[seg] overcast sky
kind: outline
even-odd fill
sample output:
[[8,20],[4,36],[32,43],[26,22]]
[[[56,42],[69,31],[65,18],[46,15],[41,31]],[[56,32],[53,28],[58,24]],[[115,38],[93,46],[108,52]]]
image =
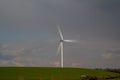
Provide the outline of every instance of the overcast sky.
[[72,39],[80,41],[77,43],[65,43],[64,46],[64,66],[66,67],[95,68],[120,68],[120,60],[119,62],[120,56],[120,0],[0,0],[0,66],[38,66],[53,67],[60,66],[60,54],[57,54],[57,50],[59,42],[60,37],[56,27],[56,25],[59,25],[61,29],[65,39]]

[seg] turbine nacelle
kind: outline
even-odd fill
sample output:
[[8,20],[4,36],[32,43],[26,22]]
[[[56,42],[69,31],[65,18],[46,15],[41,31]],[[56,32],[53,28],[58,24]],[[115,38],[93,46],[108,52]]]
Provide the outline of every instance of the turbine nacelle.
[[60,40],[60,42],[64,42],[64,40]]

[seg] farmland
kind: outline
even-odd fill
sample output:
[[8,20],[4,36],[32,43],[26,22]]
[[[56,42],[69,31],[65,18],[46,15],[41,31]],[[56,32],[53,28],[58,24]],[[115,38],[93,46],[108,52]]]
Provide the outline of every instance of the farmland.
[[[108,75],[111,76],[120,76],[120,74],[110,72],[98,70],[89,69],[79,68],[58,68],[42,67],[0,67],[0,80],[80,80],[80,76],[83,75],[95,76],[100,77],[104,77]],[[119,80],[118,78],[117,80]]]

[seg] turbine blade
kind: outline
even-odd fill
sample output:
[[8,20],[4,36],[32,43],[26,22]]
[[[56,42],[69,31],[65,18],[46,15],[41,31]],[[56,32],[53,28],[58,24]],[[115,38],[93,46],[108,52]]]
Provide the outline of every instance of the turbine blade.
[[75,40],[64,40],[66,42],[68,42],[75,43],[79,41]]
[[61,53],[60,52],[61,47],[61,43],[60,42],[57,50],[57,54]]
[[63,35],[59,26],[60,25],[57,25],[58,31],[61,39],[63,40]]

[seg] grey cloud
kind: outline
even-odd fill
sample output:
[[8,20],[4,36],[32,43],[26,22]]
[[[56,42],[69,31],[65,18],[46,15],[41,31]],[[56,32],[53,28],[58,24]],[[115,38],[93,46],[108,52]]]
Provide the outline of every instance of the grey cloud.
[[[70,37],[74,34],[78,38],[85,39],[89,39],[106,40],[119,42],[120,41],[120,37],[118,36],[119,32],[119,27],[120,25],[118,21],[120,21],[119,19],[120,15],[119,14],[107,15],[110,13],[103,13],[108,10],[101,12],[101,9],[97,7],[105,7],[105,5],[107,5],[111,7],[114,7],[114,5],[110,4],[113,2],[113,4],[117,3],[118,6],[119,2],[115,0],[113,1],[112,2],[107,0],[105,1],[98,1],[94,0],[90,1],[88,0],[82,1],[84,0],[76,1],[78,0],[73,1],[71,0],[67,1],[61,0],[49,0],[45,1],[41,0],[40,1],[36,0],[35,1],[27,0],[14,0],[8,1],[10,0],[4,1],[3,0],[0,2],[1,4],[1,9],[0,9],[3,14],[1,14],[2,17],[1,24],[5,23],[4,24],[4,25],[9,24],[6,26],[10,26],[12,28],[11,32],[12,31],[15,33],[21,32],[21,30],[24,34],[28,34],[26,36],[36,34],[36,35],[42,33],[46,34],[46,33],[51,31],[53,32],[50,36],[55,33],[53,28],[55,28],[56,24],[60,24],[66,35],[67,34],[69,33]],[[110,8],[112,12],[114,12],[113,9]],[[116,12],[114,13],[119,13],[117,12]],[[118,17],[113,17],[116,16]],[[69,28],[69,32],[68,30]]]
[[[107,48],[105,52],[104,50],[104,52],[100,54],[99,63],[99,64],[95,66],[99,66],[98,65],[104,68],[112,67],[113,68],[119,68],[120,67],[119,60],[120,58],[119,49],[113,49],[115,50],[111,49],[107,50]],[[96,64],[96,61],[95,62]]]
[[[39,65],[44,66],[50,66],[50,63],[56,59],[52,56],[54,55],[54,56],[56,55],[57,57],[56,53],[54,53],[53,52],[55,51],[49,50],[53,48],[50,48],[49,43],[46,43],[46,45],[43,45],[43,43],[40,43],[40,44],[35,41],[36,42],[27,43],[26,41],[25,45],[23,42],[22,44],[20,43],[14,44],[16,43],[10,44],[9,43],[9,47],[5,49],[1,49],[2,54],[1,52],[0,56],[1,66],[3,63],[3,66],[5,62],[7,66],[8,64],[8,66],[10,65],[14,66],[15,64],[16,66],[22,64],[26,66],[33,66],[37,65],[35,66],[41,66]],[[50,59],[52,60],[50,62],[49,59]],[[48,46],[46,46],[47,44]],[[51,53],[52,53],[53,53],[52,55]],[[54,58],[52,59],[50,58]],[[52,64],[51,66],[53,66]]]
[[0,54],[0,60],[13,60],[14,58],[14,56],[8,55],[3,55],[1,52]]
[[[117,63],[119,62],[120,54],[120,49],[111,49],[109,50],[108,50],[105,52],[101,54],[101,57],[106,61],[110,63]],[[118,64],[116,64],[116,65],[117,65]]]
[[14,56],[9,54],[6,55],[2,52],[7,49],[8,49],[8,45],[6,44],[1,44],[0,47],[0,60],[13,60],[14,58]]
[[[14,58],[10,60],[5,60],[4,62],[2,58],[3,63],[6,63],[7,66],[11,65],[12,66],[16,66],[21,64],[25,66],[58,66],[59,64],[60,59],[60,55],[58,55],[56,54],[58,45],[57,46],[57,42],[46,42],[36,41],[34,42],[30,41],[32,42],[18,43],[13,43],[9,44],[8,50],[9,54],[9,56],[14,56]],[[98,56],[99,55],[99,51],[103,51],[104,49],[106,50],[108,48],[106,44],[96,43],[93,44],[86,41],[81,41],[81,44],[67,44],[66,42],[64,49],[64,59],[65,57],[64,63],[65,63],[64,65],[68,67],[72,66],[81,67],[87,67],[91,68],[96,66],[97,65],[101,66],[107,63],[102,63]],[[109,44],[109,47],[116,47],[115,45]],[[117,61],[118,57],[111,62]],[[14,54],[10,52],[12,48]],[[3,53],[2,56],[5,55],[5,53]],[[8,55],[7,53],[6,57]],[[1,64],[2,66],[2,61]],[[115,65],[118,63],[114,64]]]
[[[104,65],[104,67],[108,68],[106,67],[119,68],[120,67],[119,60],[120,59],[120,55],[117,54],[117,55],[116,54],[112,54],[112,53],[104,53],[101,55],[101,61],[100,61],[101,65]],[[102,62],[102,63],[101,63]]]
[[2,0],[1,2],[0,0],[1,6],[2,9],[0,9],[3,14],[0,15],[4,18],[1,20],[6,20],[4,21],[5,25],[7,23],[8,25],[11,24],[14,26],[19,26],[19,25],[23,27],[29,26],[32,25],[39,25],[37,24],[41,23],[41,25],[47,23],[45,22],[49,22],[51,18],[51,14],[49,14],[50,12],[49,13],[43,5],[45,1],[40,1],[39,3],[41,4],[38,6],[37,0],[36,1],[26,0],[14,0],[8,1],[10,0],[4,1]]
[[116,13],[117,11],[117,14],[120,13],[119,7],[120,7],[119,3],[120,5],[120,1],[118,0],[101,0],[100,3],[98,3],[97,7],[100,9],[106,11],[104,12]]
[[108,53],[116,54],[120,54],[120,49],[112,49],[114,50],[109,50],[105,52],[107,53],[110,54]]

